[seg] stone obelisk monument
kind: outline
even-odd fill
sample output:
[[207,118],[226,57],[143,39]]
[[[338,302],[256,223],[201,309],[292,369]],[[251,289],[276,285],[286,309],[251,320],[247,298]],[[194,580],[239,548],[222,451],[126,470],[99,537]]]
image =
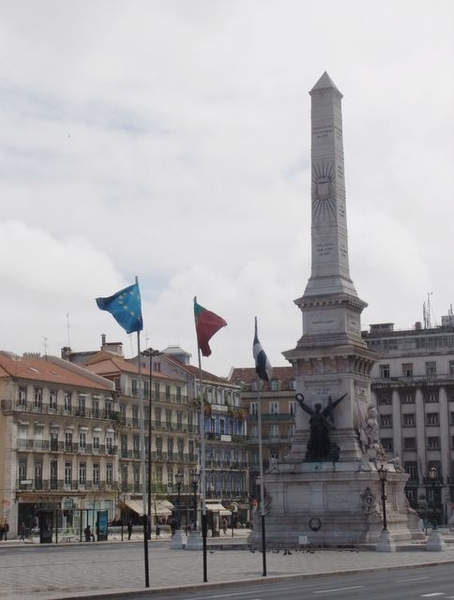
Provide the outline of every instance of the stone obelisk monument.
[[[370,403],[370,371],[377,357],[362,340],[360,316],[366,305],[358,296],[350,276],[349,268],[341,102],[342,95],[325,71],[310,93],[312,100],[312,182],[311,186],[312,246],[311,274],[302,297],[295,301],[303,316],[303,333],[295,348],[283,353],[295,368],[297,409],[296,416],[296,434],[291,448],[283,460],[275,462],[265,475],[266,519],[266,538],[270,544],[276,543],[294,547],[306,542],[312,545],[330,547],[378,543],[382,529],[382,490],[377,468],[383,467],[387,470],[386,499],[389,532],[383,544],[383,549],[392,549],[393,541],[412,538],[408,520],[416,523],[405,499],[404,488],[407,477],[396,460],[389,462],[380,445],[376,412]],[[255,524],[251,542],[258,542],[261,534]]]

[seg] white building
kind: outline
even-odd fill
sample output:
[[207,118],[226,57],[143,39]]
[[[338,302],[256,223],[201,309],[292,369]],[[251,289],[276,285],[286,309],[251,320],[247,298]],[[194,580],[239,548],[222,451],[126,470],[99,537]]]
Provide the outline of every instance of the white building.
[[454,497],[454,323],[451,317],[444,317],[440,327],[424,328],[418,322],[412,330],[395,331],[392,323],[371,325],[369,332],[363,332],[363,336],[370,348],[383,356],[372,368],[372,399],[378,408],[381,441],[389,457],[394,456],[399,458],[401,465],[411,475],[405,491],[412,506],[423,516],[427,509],[430,518],[434,512],[439,523],[446,523],[451,514]]

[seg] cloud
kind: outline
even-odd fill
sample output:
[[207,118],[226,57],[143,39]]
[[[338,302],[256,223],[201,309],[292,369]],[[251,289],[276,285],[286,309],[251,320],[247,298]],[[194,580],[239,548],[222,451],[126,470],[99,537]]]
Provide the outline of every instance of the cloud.
[[344,95],[343,106],[345,162],[351,274],[359,296],[369,303],[362,322],[393,321],[402,328],[421,318],[422,304],[430,291],[436,315],[446,314],[454,295],[449,263],[454,249],[451,227],[453,215],[454,101],[454,5],[449,0],[366,3],[354,0],[319,2],[230,1],[80,2],[69,8],[51,0],[1,6],[0,49],[6,58],[0,66],[0,193],[3,201],[0,273],[7,284],[7,310],[0,347],[16,351],[40,350],[44,335],[55,353],[70,341],[75,350],[99,346],[101,333],[124,343],[126,355],[134,353],[135,339],[124,335],[108,314],[97,310],[93,298],[111,293],[139,277],[144,305],[145,330],[142,342],[159,348],[177,342],[196,357],[192,297],[227,319],[229,326],[217,334],[206,368],[226,376],[231,365],[252,365],[251,342],[254,315],[259,317],[262,342],[273,363],[284,364],[281,352],[294,346],[301,335],[301,313],[292,301],[303,293],[310,271],[310,90],[326,69]]

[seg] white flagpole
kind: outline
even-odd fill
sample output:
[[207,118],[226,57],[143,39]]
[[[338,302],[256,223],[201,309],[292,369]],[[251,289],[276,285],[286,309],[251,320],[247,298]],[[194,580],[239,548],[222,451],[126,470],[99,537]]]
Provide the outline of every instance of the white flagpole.
[[257,412],[258,426],[259,448],[259,465],[260,487],[260,505],[261,521],[262,543],[263,574],[263,576],[267,576],[266,561],[266,547],[265,524],[265,502],[264,500],[265,496],[264,492],[265,486],[264,478],[263,461],[262,427],[261,404],[260,386],[261,384],[259,376],[257,379]]

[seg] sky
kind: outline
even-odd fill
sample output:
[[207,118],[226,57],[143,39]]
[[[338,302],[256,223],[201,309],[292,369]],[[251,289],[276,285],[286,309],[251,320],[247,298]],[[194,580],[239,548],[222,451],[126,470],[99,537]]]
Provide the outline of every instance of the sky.
[[450,0],[304,0],[78,0],[0,0],[0,285],[0,349],[17,353],[34,352],[58,355],[65,345],[76,351],[99,350],[103,333],[109,342],[122,342],[126,358],[137,354],[137,335],[127,335],[107,312],[98,310],[94,298],[110,295],[138,279],[142,298],[144,325],[140,348],[178,346],[192,354],[192,364],[198,365],[192,298],[228,322],[211,340],[212,355],[202,360],[203,369],[226,378],[231,368],[253,366],[252,349],[255,315],[258,319],[260,340],[273,366],[287,364],[281,352],[294,348],[302,333],[302,314],[293,301],[304,293],[311,267],[310,146],[310,90],[326,70],[343,95],[343,122],[350,270],[359,297],[369,304],[362,314],[362,330],[373,323],[393,322],[398,330],[423,320],[424,303],[435,326],[454,304],[454,3]]

